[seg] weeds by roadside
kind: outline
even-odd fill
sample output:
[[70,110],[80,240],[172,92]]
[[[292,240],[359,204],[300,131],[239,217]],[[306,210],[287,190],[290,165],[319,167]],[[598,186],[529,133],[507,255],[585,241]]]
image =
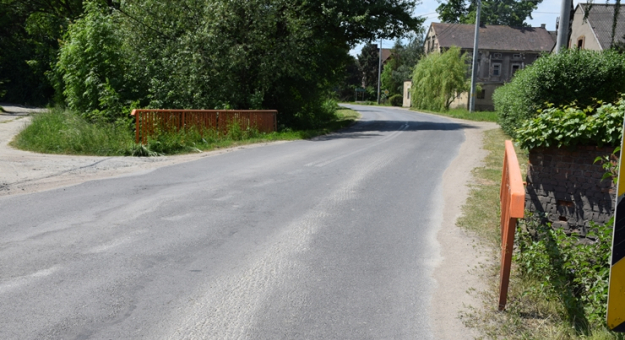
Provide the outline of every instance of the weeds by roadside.
[[237,124],[230,127],[228,134],[220,135],[213,131],[198,131],[194,129],[188,129],[175,132],[163,132],[149,139],[147,145],[137,145],[134,141],[134,133],[129,125],[101,122],[90,122],[78,115],[61,109],[53,109],[48,112],[34,115],[31,123],[12,141],[11,145],[19,149],[44,153],[111,156],[145,156],[168,155],[203,151],[248,144],[281,140],[289,140],[304,139],[328,133],[350,125],[359,117],[358,113],[349,109],[341,109],[336,112],[336,117],[328,122],[321,128],[314,130],[285,131],[270,133],[260,133],[253,129],[243,130]]
[[[493,251],[493,264],[484,268],[482,274],[490,285],[489,290],[479,293],[484,305],[480,308],[471,308],[463,313],[462,318],[466,326],[480,330],[484,339],[623,339],[622,335],[609,332],[604,325],[607,275],[603,261],[607,259],[611,227],[594,225],[595,244],[578,244],[577,239],[566,235],[560,230],[554,230],[540,221],[530,218],[520,222],[515,241],[515,253],[506,310],[502,312],[497,311],[498,301],[499,248],[500,240],[499,215],[499,189],[505,139],[510,139],[499,129],[485,132],[484,147],[489,153],[483,166],[474,170],[475,181],[458,224],[477,233]],[[523,175],[526,173],[527,153],[523,150],[516,149]]]

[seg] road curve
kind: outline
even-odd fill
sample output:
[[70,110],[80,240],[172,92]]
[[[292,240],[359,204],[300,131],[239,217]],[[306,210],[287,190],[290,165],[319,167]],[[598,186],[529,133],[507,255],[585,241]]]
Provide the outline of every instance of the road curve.
[[442,175],[464,140],[465,125],[442,118],[393,108],[350,106],[362,113],[362,119],[348,129],[323,137],[231,152],[128,177],[92,181],[70,187],[26,195],[0,197],[0,339],[433,339],[428,312],[434,285],[431,272],[440,258],[436,235],[442,219]]

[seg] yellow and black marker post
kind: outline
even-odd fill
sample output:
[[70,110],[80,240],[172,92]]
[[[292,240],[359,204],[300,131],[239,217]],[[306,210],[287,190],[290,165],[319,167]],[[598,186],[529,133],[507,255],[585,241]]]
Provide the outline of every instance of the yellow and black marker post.
[[619,171],[617,198],[615,212],[611,264],[609,286],[607,316],[607,324],[610,329],[617,332],[625,332],[625,173],[624,150],[622,145],[621,152]]

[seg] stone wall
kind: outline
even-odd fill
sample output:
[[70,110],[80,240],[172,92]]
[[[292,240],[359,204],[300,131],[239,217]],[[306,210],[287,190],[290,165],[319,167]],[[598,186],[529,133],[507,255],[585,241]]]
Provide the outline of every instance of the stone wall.
[[527,175],[526,202],[526,210],[544,212],[553,225],[564,228],[568,232],[575,232],[585,237],[590,221],[604,223],[613,215],[614,207],[615,187],[611,179],[601,180],[605,172],[600,163],[593,163],[597,156],[610,155],[615,147],[594,147],[585,146],[570,148],[536,148],[530,151]]

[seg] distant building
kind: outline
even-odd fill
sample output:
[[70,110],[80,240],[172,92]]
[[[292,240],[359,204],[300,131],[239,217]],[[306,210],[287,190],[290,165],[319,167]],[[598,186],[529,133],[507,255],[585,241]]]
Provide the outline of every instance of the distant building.
[[410,107],[411,105],[411,94],[410,92],[412,84],[412,81],[405,81],[403,85],[403,102],[402,107]]
[[[581,3],[576,6],[573,17],[569,43],[569,48],[575,48],[602,51],[610,48],[612,43],[612,29],[614,17],[615,4],[600,4],[596,3],[590,4],[583,4]],[[614,42],[624,42],[623,36],[625,35],[625,8],[622,8],[618,14],[614,37]],[[584,17],[588,10],[588,15],[585,21]]]
[[[482,92],[477,94],[475,110],[494,110],[492,96],[495,89],[509,81],[515,73],[535,61],[541,54],[550,52],[555,44],[555,40],[545,26],[515,28],[506,26],[488,25],[479,28],[479,50],[477,76],[476,81],[482,85]],[[436,51],[443,52],[453,46],[460,47],[462,52],[467,54],[472,61],[475,25],[466,24],[431,23],[424,44],[424,53],[428,54]],[[469,93],[460,93],[451,104],[452,108],[469,106]],[[470,63],[467,69],[467,76],[470,77]]]

